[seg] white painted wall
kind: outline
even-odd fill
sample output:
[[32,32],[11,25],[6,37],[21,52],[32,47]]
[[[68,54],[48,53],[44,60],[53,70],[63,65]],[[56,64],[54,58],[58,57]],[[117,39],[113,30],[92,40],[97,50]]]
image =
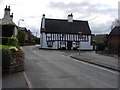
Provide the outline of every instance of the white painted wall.
[[83,50],[93,50],[93,46],[91,44],[91,36],[88,36],[89,40],[88,42],[80,42],[80,49]]
[[4,10],[4,16],[2,20],[2,24],[14,24],[15,26],[15,24],[12,20],[10,16],[10,11],[8,10]]
[[43,14],[42,21],[42,29],[45,29],[45,14]]
[[41,46],[40,44],[41,48],[46,48],[47,46],[46,37],[45,33],[42,33],[41,36],[40,42]]
[[[44,48],[48,49],[46,48],[51,49],[58,49],[58,44],[60,48],[60,43],[59,41],[59,45],[57,41],[55,41],[53,42],[53,46],[51,47],[47,47],[46,36],[45,32],[44,34],[43,32],[41,35],[40,44],[41,42],[40,48]],[[93,46],[91,44],[91,36],[88,36],[89,40],[88,42],[80,42],[80,49],[83,50],[93,50]],[[66,44],[67,46],[67,41]],[[67,50],[67,47],[66,48]],[[73,50],[73,47],[72,48]]]

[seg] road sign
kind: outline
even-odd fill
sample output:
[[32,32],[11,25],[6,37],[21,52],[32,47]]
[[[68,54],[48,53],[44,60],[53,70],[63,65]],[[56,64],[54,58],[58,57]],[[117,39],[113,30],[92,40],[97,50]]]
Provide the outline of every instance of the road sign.
[[79,35],[80,40],[81,39],[84,38],[83,35]]

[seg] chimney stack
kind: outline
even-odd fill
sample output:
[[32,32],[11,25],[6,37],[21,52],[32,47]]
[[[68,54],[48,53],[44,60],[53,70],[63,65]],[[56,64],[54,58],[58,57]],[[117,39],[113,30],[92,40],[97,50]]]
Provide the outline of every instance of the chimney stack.
[[68,15],[68,22],[73,22],[73,17],[72,13]]
[[7,6],[6,4],[6,8],[4,10],[4,17],[10,17],[10,6]]
[[118,19],[120,22],[120,0],[118,3]]
[[10,17],[13,22],[13,12],[10,16]]
[[43,14],[42,19],[42,29],[45,29],[45,14]]

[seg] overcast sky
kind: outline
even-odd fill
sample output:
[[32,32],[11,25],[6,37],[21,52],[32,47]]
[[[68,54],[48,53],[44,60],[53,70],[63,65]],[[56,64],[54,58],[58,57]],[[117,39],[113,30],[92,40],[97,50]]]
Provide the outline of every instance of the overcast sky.
[[90,28],[92,32],[92,33],[99,34],[109,33],[112,22],[113,21],[117,18],[118,18],[118,1],[120,0],[0,0],[0,18],[3,18],[4,13],[4,9],[6,5],[11,6],[11,14],[13,11],[14,16],[13,21],[17,24],[19,20],[20,19],[24,19],[24,21],[21,21],[20,24],[21,27],[26,27],[26,28],[31,30],[34,33],[38,32],[38,34],[40,30],[42,14],[46,14],[45,15],[46,18],[63,19],[67,19],[67,15],[71,13],[73,13],[73,19],[76,20],[86,20],[89,22]]

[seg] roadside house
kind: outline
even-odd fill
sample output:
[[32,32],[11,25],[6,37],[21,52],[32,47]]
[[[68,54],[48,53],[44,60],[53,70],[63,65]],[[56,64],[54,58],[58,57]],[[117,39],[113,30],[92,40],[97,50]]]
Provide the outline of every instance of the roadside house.
[[[10,6],[6,6],[4,10],[4,17],[0,20],[0,24],[2,24],[2,26],[6,25],[5,27],[7,27],[7,25],[13,25],[14,26],[15,26],[12,33],[14,33],[9,37],[13,36],[12,37],[16,36],[18,32],[16,24],[13,22],[13,14],[14,13],[10,14],[11,8],[10,10]],[[2,33],[7,33],[8,30],[4,30],[4,28],[3,26],[2,29]],[[10,26],[8,26],[8,27],[9,27]]]
[[89,26],[88,21],[77,20],[73,20],[73,16],[72,14],[68,15],[68,19],[65,20],[61,19],[53,19],[45,18],[45,17],[44,13],[42,18],[41,25],[41,29],[40,44],[41,42],[40,48],[53,49],[78,49],[80,48],[82,50],[91,50],[94,48],[91,45],[91,31]]
[[19,30],[23,32],[25,36],[24,39],[25,40],[24,45],[30,45],[35,44],[34,39],[34,35],[31,34],[33,33],[29,30],[28,30],[24,27],[18,27]]
[[117,26],[112,29],[112,30],[109,34],[108,42],[109,44],[109,48],[115,51],[120,50],[120,26]]

